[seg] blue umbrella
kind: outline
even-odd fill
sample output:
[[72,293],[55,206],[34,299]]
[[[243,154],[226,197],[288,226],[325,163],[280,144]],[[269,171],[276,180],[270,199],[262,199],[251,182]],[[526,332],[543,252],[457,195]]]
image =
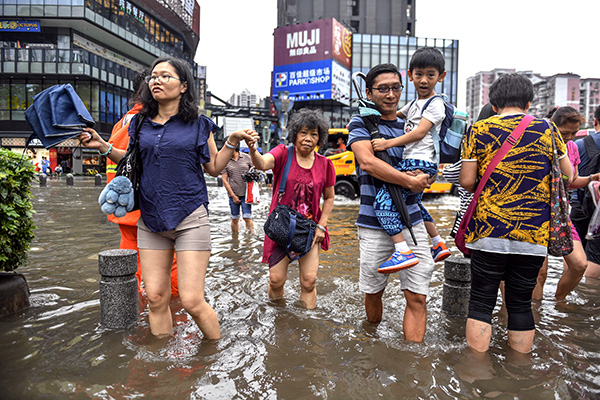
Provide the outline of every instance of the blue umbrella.
[[79,135],[85,127],[93,127],[95,122],[83,102],[69,83],[63,85],[55,85],[42,91],[35,96],[32,104],[25,112],[26,119],[32,128],[33,133],[27,142],[27,146],[35,136],[40,140],[46,149],[50,148],[57,145],[65,140]]

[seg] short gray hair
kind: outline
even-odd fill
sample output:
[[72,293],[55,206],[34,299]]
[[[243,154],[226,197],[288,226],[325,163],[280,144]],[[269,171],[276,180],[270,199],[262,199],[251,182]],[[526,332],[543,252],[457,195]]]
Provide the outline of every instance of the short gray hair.
[[293,144],[295,144],[297,134],[301,129],[305,127],[309,129],[317,129],[319,134],[318,146],[322,147],[326,143],[328,136],[329,122],[320,109],[316,109],[302,108],[292,114],[287,124],[288,134],[288,141]]

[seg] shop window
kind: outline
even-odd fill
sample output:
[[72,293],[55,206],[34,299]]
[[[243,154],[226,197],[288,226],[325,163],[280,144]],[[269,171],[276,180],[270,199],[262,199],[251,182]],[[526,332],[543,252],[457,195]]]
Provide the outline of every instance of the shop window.
[[42,84],[40,80],[29,80],[26,85],[26,95],[27,107],[29,107],[33,102],[33,97],[42,91]]
[[9,80],[5,79],[0,79],[0,120],[10,120],[10,89]]

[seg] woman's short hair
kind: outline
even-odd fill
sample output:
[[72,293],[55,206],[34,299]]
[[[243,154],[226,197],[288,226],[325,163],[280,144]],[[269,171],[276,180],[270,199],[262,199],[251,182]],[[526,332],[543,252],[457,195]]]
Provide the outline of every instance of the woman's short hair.
[[319,134],[318,146],[322,146],[326,143],[328,135],[329,124],[326,118],[323,114],[321,110],[317,109],[302,108],[291,115],[287,125],[288,133],[288,142],[295,145],[297,134],[302,128],[317,129]]
[[[194,85],[194,78],[190,67],[187,61],[181,59],[170,57],[160,57],[155,60],[150,68],[150,74],[159,63],[167,62],[172,66],[179,78],[181,83],[187,85],[187,89],[182,95],[179,104],[179,115],[181,119],[187,122],[198,118],[198,107]],[[158,104],[152,96],[147,83],[141,86],[142,90],[139,96],[139,100],[143,105],[143,109],[140,113],[148,117],[152,118],[156,116],[158,112]]]
[[533,84],[528,78],[521,74],[513,73],[501,75],[491,86],[489,92],[489,99],[491,104],[498,109],[503,109],[507,107],[516,107],[520,109],[525,110],[527,106],[534,98]]
[[556,107],[551,110],[547,117],[551,119],[555,124],[558,128],[566,123],[577,123],[581,124],[585,122],[584,118],[575,108],[568,106],[564,106],[562,107]]

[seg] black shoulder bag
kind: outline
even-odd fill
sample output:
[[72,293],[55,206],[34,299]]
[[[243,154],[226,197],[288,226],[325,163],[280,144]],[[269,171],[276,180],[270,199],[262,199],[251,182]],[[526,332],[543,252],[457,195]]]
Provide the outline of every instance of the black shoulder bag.
[[128,178],[132,184],[134,195],[134,206],[132,210],[139,210],[139,194],[142,169],[142,162],[139,147],[139,133],[142,125],[146,117],[138,114],[139,118],[136,127],[133,145],[128,146],[127,151],[117,165],[116,176],[124,176]]

